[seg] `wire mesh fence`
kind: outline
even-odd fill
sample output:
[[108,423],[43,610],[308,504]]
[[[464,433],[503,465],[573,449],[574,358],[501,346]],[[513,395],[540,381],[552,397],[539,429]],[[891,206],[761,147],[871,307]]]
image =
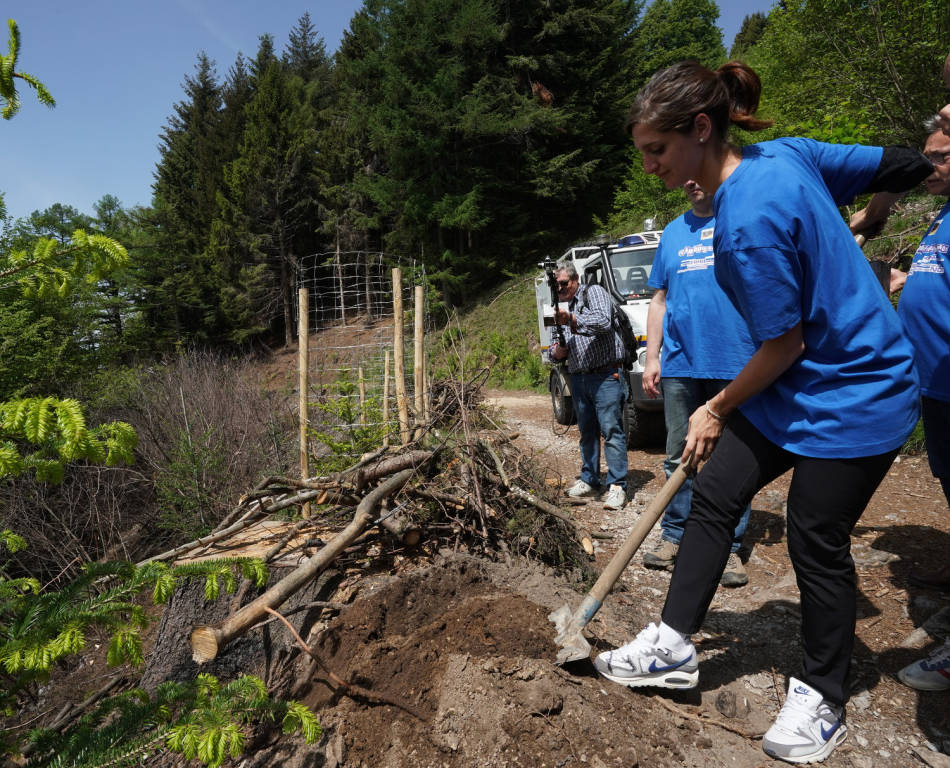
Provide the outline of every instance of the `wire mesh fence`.
[[[399,267],[402,279],[399,291],[402,307],[403,365],[407,406],[412,411],[416,391],[413,341],[416,310],[413,289],[425,284],[424,267],[413,260],[400,259],[380,252],[351,252],[315,254],[302,260],[297,289],[307,289],[308,307],[307,443],[312,464],[310,474],[320,474],[350,466],[355,458],[388,442],[400,440],[399,405],[396,398],[395,319],[393,269]],[[421,316],[425,319],[425,299]]]

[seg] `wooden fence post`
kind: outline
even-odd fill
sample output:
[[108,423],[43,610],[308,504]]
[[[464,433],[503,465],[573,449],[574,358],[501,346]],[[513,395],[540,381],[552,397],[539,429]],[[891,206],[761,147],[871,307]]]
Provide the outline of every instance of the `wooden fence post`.
[[359,422],[361,427],[365,427],[367,422],[366,417],[366,392],[363,367],[359,365],[358,372],[359,409],[360,407]]
[[382,419],[384,431],[383,436],[383,446],[388,447],[390,442],[389,433],[389,404],[390,388],[389,384],[390,380],[390,351],[388,348],[384,350],[384,369],[382,412]]
[[406,391],[403,330],[404,315],[403,310],[401,269],[396,267],[392,269],[393,287],[394,333],[394,364],[395,390],[400,430],[401,445],[406,445],[410,439],[407,396]]
[[414,291],[414,416],[416,427],[414,435],[415,439],[420,439],[422,432],[422,425],[424,421],[424,291],[423,285],[416,285]]
[[[309,295],[308,288],[302,286],[298,292],[298,348],[299,428],[300,462],[301,479],[306,479],[309,475],[308,414],[309,374]],[[310,506],[308,501],[302,508],[302,516],[309,516]]]

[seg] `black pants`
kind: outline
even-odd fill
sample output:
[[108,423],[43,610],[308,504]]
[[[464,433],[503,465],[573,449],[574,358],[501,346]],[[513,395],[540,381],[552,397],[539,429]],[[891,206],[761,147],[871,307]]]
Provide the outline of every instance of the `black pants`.
[[694,480],[692,506],[681,543],[662,616],[663,622],[679,631],[692,634],[699,629],[713,597],[728,557],[734,529],[740,516],[757,491],[789,469],[793,470],[787,505],[787,538],[789,555],[796,574],[801,599],[804,657],[800,678],[833,703],[842,704],[847,700],[846,682],[853,643],[856,618],[855,570],[850,551],[850,533],[898,452],[851,459],[814,459],[793,454],[768,441],[740,412],[731,417],[713,453]]

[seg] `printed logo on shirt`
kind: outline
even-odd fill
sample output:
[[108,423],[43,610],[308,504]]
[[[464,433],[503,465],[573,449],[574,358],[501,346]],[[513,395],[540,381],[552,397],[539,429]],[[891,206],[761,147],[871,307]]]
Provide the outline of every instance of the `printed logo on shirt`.
[[712,239],[714,234],[714,227],[709,227],[711,228],[706,228],[701,231],[701,240],[705,240]]
[[943,219],[941,218],[935,220],[925,236],[929,236],[935,233],[939,228],[943,221]]
[[704,245],[700,244],[687,246],[679,250],[677,255],[680,257],[680,265],[677,271],[678,274],[688,272],[708,269],[714,267],[714,257],[712,245]]
[[939,274],[945,274],[946,270],[944,263],[950,250],[950,243],[930,243],[921,245],[916,254],[907,277],[918,273]]

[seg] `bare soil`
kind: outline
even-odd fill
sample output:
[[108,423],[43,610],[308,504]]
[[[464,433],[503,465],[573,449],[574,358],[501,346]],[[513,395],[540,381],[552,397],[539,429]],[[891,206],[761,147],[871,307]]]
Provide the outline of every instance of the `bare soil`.
[[[300,611],[289,618],[333,673],[395,703],[381,703],[335,689],[309,662],[283,628],[273,622],[229,647],[208,670],[226,679],[239,673],[260,675],[279,693],[301,699],[314,708],[325,731],[320,743],[309,746],[270,730],[257,733],[250,751],[230,765],[246,768],[313,766],[324,768],[459,768],[524,766],[551,768],[567,766],[676,768],[707,766],[741,768],[780,766],[761,751],[760,740],[782,704],[787,679],[799,664],[799,607],[797,590],[783,540],[786,478],[780,478],[756,496],[747,541],[750,585],[736,590],[719,589],[697,643],[700,659],[700,687],[689,692],[631,690],[599,678],[588,661],[557,667],[553,628],[546,614],[565,603],[578,606],[585,588],[544,567],[511,557],[491,561],[460,551],[422,549],[412,557],[393,551],[372,562],[349,562],[283,607],[284,612],[319,601],[339,607]],[[950,596],[909,587],[909,572],[937,568],[950,552],[950,517],[941,491],[922,457],[902,457],[893,467],[854,532],[853,549],[858,571],[860,598],[848,740],[823,764],[833,768],[950,766],[950,693],[917,693],[896,681],[895,672],[927,651],[950,630]],[[578,469],[577,428],[552,430],[550,399],[530,392],[491,392],[488,399],[517,434],[517,443],[547,467],[553,483],[572,483]],[[595,653],[626,641],[660,613],[670,574],[643,568],[638,554],[587,630]],[[619,512],[606,513],[598,501],[573,508],[573,514],[598,535],[594,566],[604,566],[663,481],[661,449],[629,452],[631,501]],[[163,679],[194,676],[187,637],[194,622],[210,623],[253,593],[203,614],[200,588],[177,594],[158,628],[152,661],[143,680],[149,688]],[[179,757],[149,759],[148,765],[185,765]],[[75,673],[101,667],[91,653]],[[77,695],[85,683],[79,676],[71,684]],[[643,546],[650,548],[660,535],[657,528]]]

